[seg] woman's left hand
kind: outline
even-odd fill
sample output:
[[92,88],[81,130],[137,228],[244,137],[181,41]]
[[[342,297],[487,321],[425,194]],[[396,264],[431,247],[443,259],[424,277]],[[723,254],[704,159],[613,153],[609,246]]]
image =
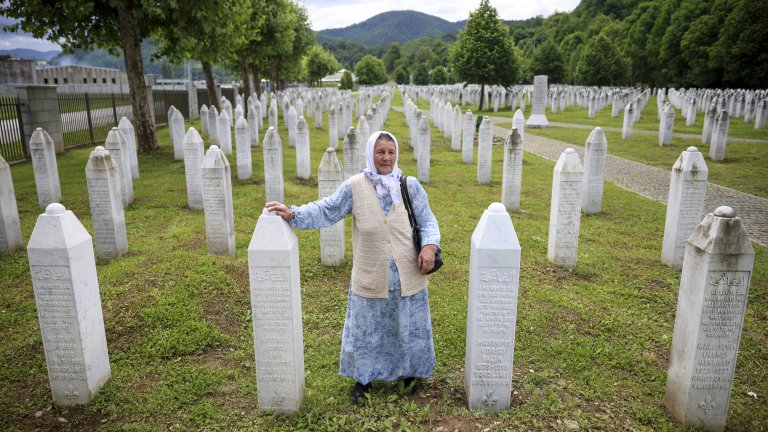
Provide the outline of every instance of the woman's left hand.
[[437,251],[437,246],[429,244],[422,247],[420,252],[418,256],[418,265],[422,273],[426,274],[434,267],[435,261],[435,255]]

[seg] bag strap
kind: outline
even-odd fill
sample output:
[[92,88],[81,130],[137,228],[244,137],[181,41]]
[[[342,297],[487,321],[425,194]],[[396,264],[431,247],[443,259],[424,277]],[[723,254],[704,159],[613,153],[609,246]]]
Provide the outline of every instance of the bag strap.
[[403,199],[403,202],[407,212],[410,225],[413,230],[414,226],[418,230],[418,224],[413,213],[412,206],[410,198],[407,187],[407,176],[402,175],[400,179],[401,198]]

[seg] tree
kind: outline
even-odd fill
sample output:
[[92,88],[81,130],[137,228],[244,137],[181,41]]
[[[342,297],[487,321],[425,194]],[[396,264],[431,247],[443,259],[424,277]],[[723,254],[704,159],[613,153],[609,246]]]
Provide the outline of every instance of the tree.
[[446,84],[448,81],[448,74],[446,70],[443,66],[438,66],[430,72],[430,84]]
[[418,85],[429,85],[430,81],[429,67],[426,64],[422,63],[417,65],[414,69],[413,76],[413,84]]
[[139,149],[143,152],[151,152],[159,148],[151,115],[144,78],[143,65],[140,49],[141,40],[160,27],[175,24],[166,20],[161,7],[155,2],[148,0],[90,0],[59,0],[52,2],[45,0],[8,0],[0,5],[0,15],[16,18],[18,22],[4,27],[4,30],[13,31],[20,29],[30,33],[37,38],[44,38],[57,43],[70,53],[75,49],[90,49],[97,47],[109,50],[114,55],[120,48],[124,53],[126,73],[128,77],[130,95],[138,139]]
[[398,66],[394,71],[394,81],[398,84],[409,84],[410,82],[409,74],[408,73],[403,66]]
[[372,85],[387,83],[387,75],[383,61],[371,55],[366,55],[355,65],[354,70],[359,85]]
[[496,9],[491,6],[488,0],[481,0],[479,7],[471,13],[465,29],[460,32],[458,39],[452,49],[451,62],[459,77],[468,83],[481,84],[481,96],[478,110],[482,110],[484,99],[485,85],[494,84],[505,86],[509,86],[515,83],[518,75],[518,63],[515,53],[513,44],[507,28],[499,19]]
[[344,71],[340,80],[339,88],[342,90],[352,90],[354,87],[354,81],[352,75],[352,73],[348,70],[344,70]]
[[[159,53],[176,63],[189,59],[200,60],[208,91],[210,104],[220,109],[217,91],[212,69],[213,64],[229,62],[239,66],[241,62],[235,57],[235,52],[245,47],[248,42],[244,35],[254,35],[253,28],[248,28],[249,23],[258,22],[256,17],[251,17],[251,12],[260,9],[251,7],[255,0],[221,0],[217,1],[196,1],[193,8],[189,2],[170,3],[164,7],[164,13],[174,25],[165,26],[155,31],[155,45]],[[245,57],[242,52],[239,59]]]
[[314,45],[309,51],[305,59],[306,64],[307,80],[311,85],[318,86],[322,78],[338,70],[340,66],[334,55],[326,51],[319,45]]
[[576,75],[578,84],[598,86],[619,85],[625,84],[628,77],[628,68],[627,63],[616,47],[608,38],[601,34],[594,38],[585,46],[577,67]]
[[531,67],[533,75],[547,75],[550,83],[565,83],[565,69],[563,57],[557,45],[551,40],[549,40],[538,46],[532,58]]
[[382,59],[384,63],[387,74],[391,74],[395,69],[395,62],[400,59],[401,55],[400,45],[395,42],[390,45],[384,55]]

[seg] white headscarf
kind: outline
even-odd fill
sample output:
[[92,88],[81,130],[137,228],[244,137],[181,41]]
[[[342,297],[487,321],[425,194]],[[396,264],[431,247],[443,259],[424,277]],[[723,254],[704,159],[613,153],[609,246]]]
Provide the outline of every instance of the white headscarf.
[[389,136],[395,144],[396,150],[396,156],[399,157],[399,146],[394,135],[386,131],[377,131],[369,136],[366,147],[366,158],[367,166],[363,171],[364,175],[373,181],[378,196],[384,198],[389,194],[395,204],[399,202],[400,198],[400,179],[402,172],[397,165],[397,158],[393,166],[391,172],[387,174],[379,174],[375,166],[374,159],[374,147],[380,135],[385,134]]

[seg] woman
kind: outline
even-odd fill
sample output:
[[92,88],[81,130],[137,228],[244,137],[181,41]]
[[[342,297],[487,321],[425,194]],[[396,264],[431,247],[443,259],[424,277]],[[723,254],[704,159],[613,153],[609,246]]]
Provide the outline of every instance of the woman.
[[413,209],[421,229],[421,251],[417,254],[413,244],[411,228],[400,190],[401,170],[397,167],[398,145],[394,135],[379,130],[369,137],[366,148],[367,167],[360,173],[345,180],[332,196],[300,206],[287,206],[275,201],[266,203],[266,209],[275,212],[297,229],[316,229],[332,225],[351,213],[353,217],[353,267],[340,358],[340,375],[353,378],[356,382],[351,392],[351,403],[356,404],[369,391],[373,380],[390,381],[402,379],[405,387],[414,393],[420,388],[416,379],[430,377],[435,364],[435,357],[427,292],[427,273],[433,268],[440,241],[438,224],[430,208],[425,191],[415,177],[408,177],[407,186]]

